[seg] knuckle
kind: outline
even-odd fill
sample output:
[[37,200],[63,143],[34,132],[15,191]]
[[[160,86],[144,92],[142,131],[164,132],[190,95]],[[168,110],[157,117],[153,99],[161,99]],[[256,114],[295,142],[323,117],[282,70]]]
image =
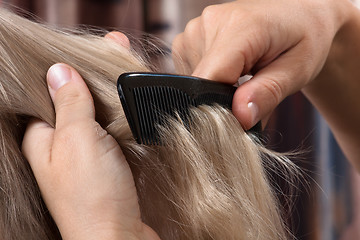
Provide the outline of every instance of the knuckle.
[[71,105],[77,102],[81,97],[81,96],[80,92],[75,89],[69,87],[65,85],[56,92],[56,96],[55,103],[58,107],[63,107]]
[[204,35],[206,35],[215,30],[219,20],[223,17],[217,15],[221,14],[221,13],[218,9],[220,8],[216,5],[212,5],[207,7],[203,10],[203,11],[199,21],[200,21],[201,30]]
[[[233,8],[228,15],[228,20],[231,25],[235,24],[239,25],[239,20],[242,20],[241,23],[244,23],[244,20],[246,20],[250,19],[248,15],[250,14],[244,11],[240,8]],[[256,26],[255,24],[254,26]]]
[[184,32],[185,32],[187,36],[193,36],[199,34],[199,29],[200,31],[199,25],[200,21],[199,23],[199,18],[197,18],[190,20],[187,24]]
[[268,78],[266,82],[265,81],[264,86],[266,89],[271,95],[273,100],[274,100],[275,104],[279,104],[281,101],[283,97],[284,90],[282,85],[276,80],[271,78]]
[[65,85],[57,91],[55,99],[55,104],[54,102],[57,111],[61,111],[68,108],[81,102],[91,102],[91,98],[87,96],[84,96],[78,89]]
[[209,5],[211,6],[207,6],[203,11],[201,17],[204,22],[211,22],[215,21],[217,15],[219,11],[219,5]]

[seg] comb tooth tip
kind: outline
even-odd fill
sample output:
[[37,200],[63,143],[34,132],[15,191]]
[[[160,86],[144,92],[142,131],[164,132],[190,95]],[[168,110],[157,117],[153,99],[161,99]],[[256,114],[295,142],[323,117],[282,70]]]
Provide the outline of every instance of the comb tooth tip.
[[151,143],[157,145],[162,144],[157,133],[156,126],[164,123],[165,114],[173,116],[176,111],[181,119],[185,119],[184,123],[189,122],[189,108],[193,106],[197,107],[198,105],[205,104],[212,105],[216,103],[220,105],[231,109],[232,98],[236,90],[235,87],[191,77],[165,74],[139,73],[134,73],[120,76],[118,82],[118,89],[119,95],[123,108],[131,129],[136,140],[145,144]]

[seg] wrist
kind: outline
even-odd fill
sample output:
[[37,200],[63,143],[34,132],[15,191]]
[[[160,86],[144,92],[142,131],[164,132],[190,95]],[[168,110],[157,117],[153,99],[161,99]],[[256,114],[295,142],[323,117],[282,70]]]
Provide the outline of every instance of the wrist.
[[360,55],[360,36],[359,32],[360,26],[360,12],[352,3],[347,0],[339,1],[339,4],[333,6],[338,6],[337,17],[337,24],[335,34],[325,64],[321,71],[315,79],[302,90],[310,99],[317,97],[319,92],[323,92],[325,87],[330,88],[333,84],[336,90],[338,85],[342,80],[348,78],[345,76],[353,72],[349,68],[354,65],[354,61],[358,62]]
[[360,28],[360,12],[358,8],[354,4],[347,0],[344,1],[340,1],[338,13],[338,27],[336,33],[334,37],[332,46],[330,54],[329,53],[330,60],[334,61],[335,59],[339,63],[344,62],[341,60],[346,60],[350,56],[356,53],[352,51],[354,47],[350,45],[357,41],[358,43],[360,36],[358,33]]
[[332,0],[330,1],[329,2],[330,8],[332,12],[333,17],[333,21],[335,29],[335,34],[337,34],[342,31],[343,28],[348,24],[356,19],[356,12],[357,8],[354,5],[350,0]]
[[360,131],[358,127],[360,120],[360,112],[354,110],[360,105],[359,93],[360,91],[360,70],[359,66],[360,56],[360,12],[355,6],[350,5],[348,9],[348,17],[336,34],[332,44],[331,49],[325,64],[322,70],[315,80],[313,81],[302,90],[307,97],[327,121],[343,151],[349,160],[360,170],[360,158],[359,139]]

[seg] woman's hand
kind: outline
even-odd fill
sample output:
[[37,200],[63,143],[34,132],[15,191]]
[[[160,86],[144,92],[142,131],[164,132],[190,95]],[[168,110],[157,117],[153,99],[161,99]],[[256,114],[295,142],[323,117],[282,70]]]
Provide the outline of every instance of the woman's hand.
[[184,32],[175,39],[173,46],[174,60],[179,71],[186,69],[185,73],[204,78],[235,84],[240,76],[249,73],[255,75],[252,79],[239,87],[234,96],[233,105],[233,113],[247,130],[260,120],[266,118],[279,103],[287,96],[301,89],[316,77],[326,60],[334,37],[338,30],[347,20],[347,9],[351,4],[347,1],[335,0],[239,0],[229,3],[211,6],[205,9],[201,16],[189,22]]
[[22,147],[24,155],[28,159],[41,191],[42,196],[60,231],[63,239],[159,239],[157,235],[141,221],[137,195],[132,174],[125,158],[118,144],[95,120],[95,112],[92,97],[85,83],[79,74],[72,68],[64,64],[56,64],[50,68],[47,77],[50,94],[54,103],[56,114],[56,125],[55,130],[46,123],[39,120],[34,120],[29,124],[25,134]]

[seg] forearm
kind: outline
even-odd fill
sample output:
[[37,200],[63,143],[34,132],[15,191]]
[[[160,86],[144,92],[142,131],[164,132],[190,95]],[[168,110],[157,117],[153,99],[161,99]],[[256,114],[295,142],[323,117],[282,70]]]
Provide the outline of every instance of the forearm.
[[360,172],[360,11],[353,7],[349,7],[349,20],[344,24],[335,37],[328,59],[323,69],[317,78],[307,87],[302,91],[319,111],[328,123],[342,149],[347,157]]

